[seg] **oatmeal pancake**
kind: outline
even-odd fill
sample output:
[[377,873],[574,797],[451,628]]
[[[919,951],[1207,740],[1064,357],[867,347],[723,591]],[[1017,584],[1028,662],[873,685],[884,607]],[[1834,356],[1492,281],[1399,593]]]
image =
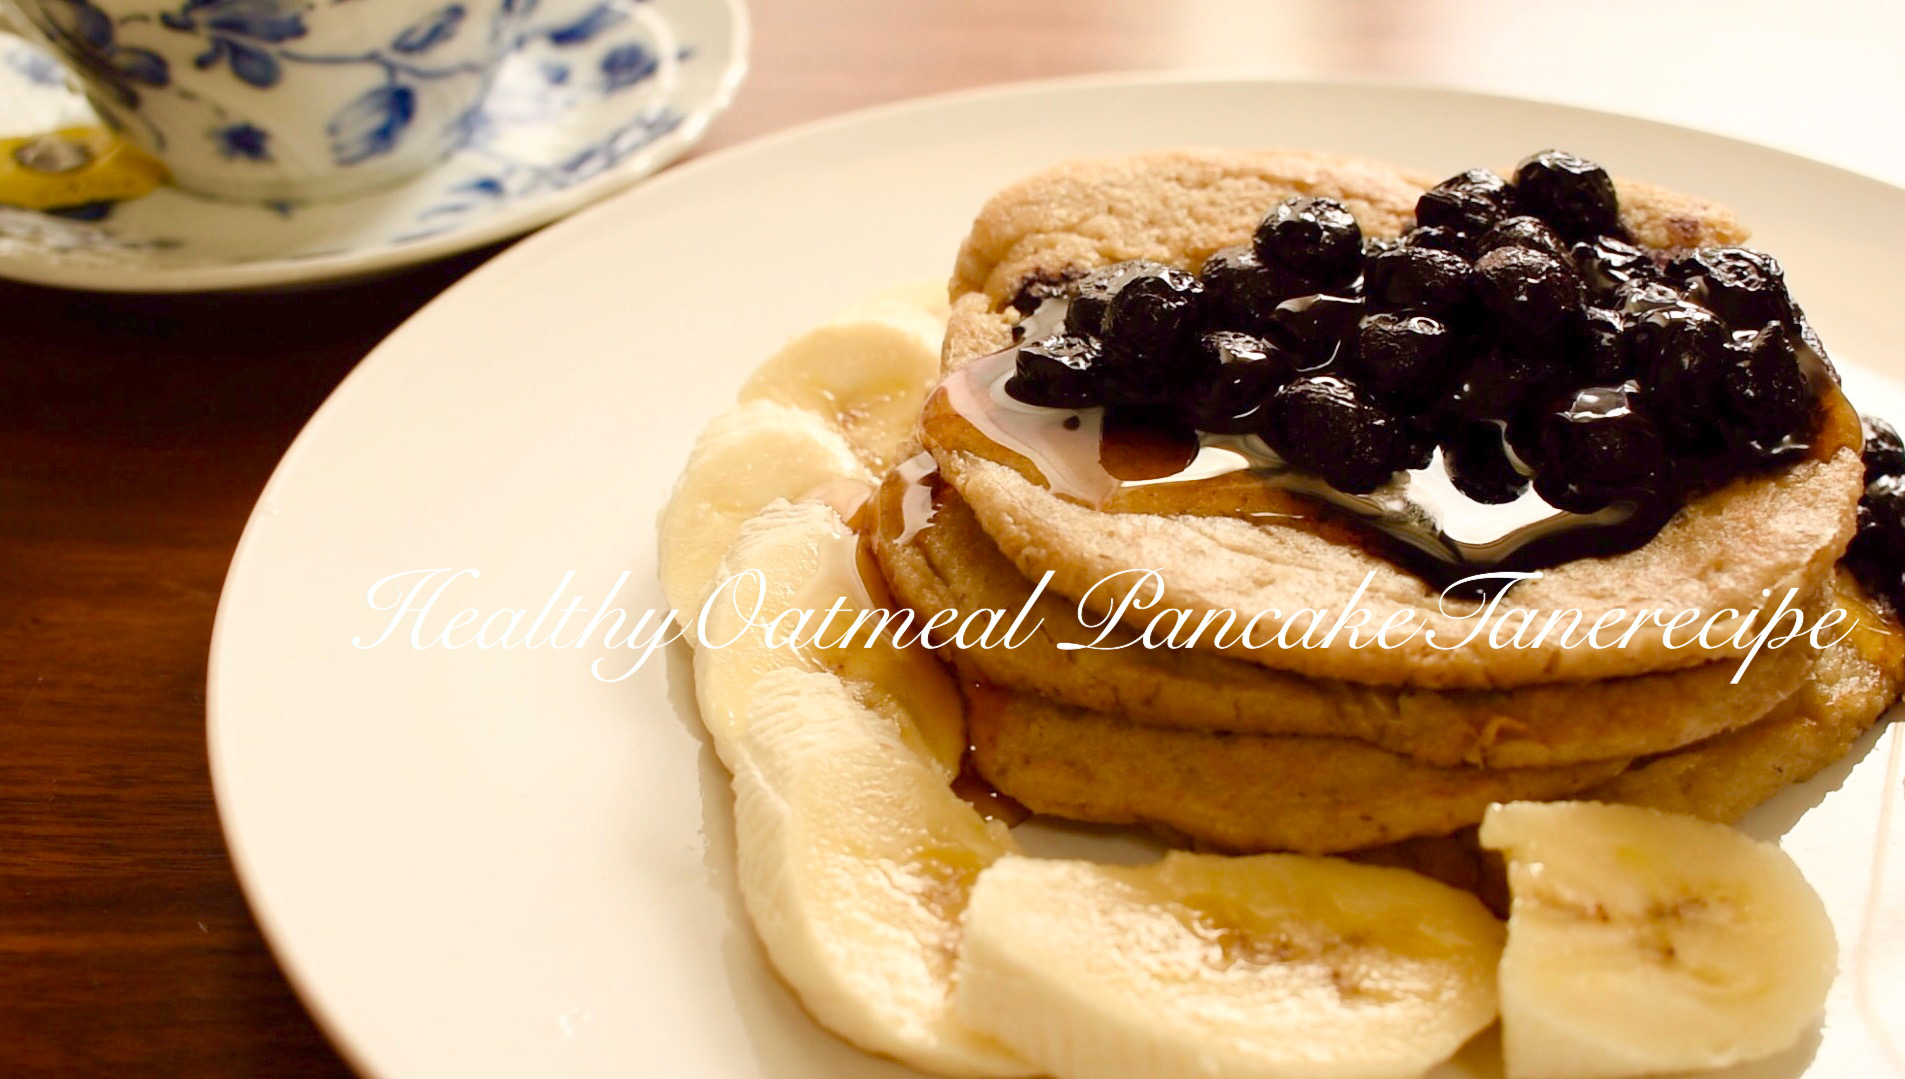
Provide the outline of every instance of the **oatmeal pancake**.
[[[1808,780],[1844,756],[1896,701],[1905,681],[1905,631],[1896,618],[1872,605],[1848,573],[1835,573],[1835,601],[1857,614],[1860,625],[1845,642],[1821,655],[1816,674],[1763,721],[1669,754],[1638,761],[1610,781],[1581,793],[1580,797],[1635,805],[1727,823],[1737,822],[1751,809],[1788,786]],[[1446,836],[1424,836],[1355,853],[1357,860],[1411,869],[1477,894],[1500,914],[1507,911],[1507,893],[1499,856],[1479,848],[1472,826]]]
[[[985,686],[969,701],[974,763],[990,783],[1035,811],[1086,821],[1158,824],[1223,850],[1350,851],[1450,833],[1477,822],[1489,801],[1578,797],[1622,802],[1731,822],[1784,787],[1810,777],[1840,757],[1893,704],[1905,679],[1905,630],[1855,597],[1845,604],[1861,616],[1858,631],[1820,653],[1808,681],[1760,722],[1669,753],[1633,762],[1592,762],[1565,767],[1513,769],[1437,768],[1351,740],[1216,734],[1138,726],[1104,715]],[[1429,857],[1406,846],[1398,856]]]
[[[1445,768],[1474,763],[1497,768],[1551,766],[1587,760],[1656,754],[1756,721],[1802,683],[1817,652],[1806,638],[1761,653],[1733,685],[1737,662],[1720,662],[1663,674],[1497,691],[1440,691],[1314,679],[1194,650],[1142,647],[1133,631],[1115,626],[1107,637],[1078,620],[1076,605],[1047,592],[1038,597],[1025,624],[1041,626],[1015,647],[958,649],[957,659],[992,683],[1149,725],[1193,730],[1353,738]],[[941,610],[1018,610],[1032,597],[1032,585],[992,544],[957,494],[945,483],[921,486],[892,474],[877,493],[873,545],[893,593],[926,618]],[[931,500],[930,519],[909,532],[907,500]],[[1100,645],[1063,651],[1059,642]]]
[[973,764],[989,783],[1036,813],[1098,823],[1159,825],[1216,849],[1235,852],[1276,850],[1321,854],[1361,849],[1421,835],[1442,835],[1478,821],[1490,802],[1566,797],[1612,778],[1627,762],[1614,760],[1533,769],[1440,768],[1350,739],[1215,734],[1134,725],[1114,716],[1060,705],[1026,694],[986,687],[970,690],[968,705]]
[[1701,742],[1682,751],[1639,760],[1627,771],[1584,795],[1597,800],[1628,803],[1730,823],[1784,787],[1806,780],[1845,755],[1855,743],[1896,702],[1905,683],[1905,625],[1872,603],[1860,586],[1843,569],[1835,574],[1832,602],[1852,612],[1858,624],[1844,642],[1822,652],[1809,677],[1763,721]]
[[[1448,648],[1467,635],[1472,605],[1439,599],[1438,590],[1357,541],[1349,529],[1303,509],[1308,502],[1242,472],[1166,484],[1120,484],[1084,495],[1046,478],[1039,464],[978,429],[942,389],[929,399],[920,427],[925,444],[993,541],[1027,578],[1052,571],[1057,592],[1075,598],[1111,574],[1134,567],[1156,568],[1165,578],[1164,606],[1250,614],[1339,606],[1373,573],[1364,604],[1374,625],[1409,611],[1445,645],[1434,648],[1425,632],[1393,651],[1334,644],[1324,648],[1231,647],[1232,657],[1313,677],[1440,688],[1497,689],[1540,683],[1628,676],[1685,668],[1740,653],[1740,646],[1667,648],[1660,627],[1646,626],[1621,649],[1497,648],[1483,640]],[[1183,151],[1063,165],[1011,186],[982,209],[958,257],[945,355],[947,373],[1011,345],[1018,297],[1112,262],[1140,258],[1191,269],[1217,249],[1248,239],[1266,207],[1291,194],[1329,196],[1346,205],[1367,237],[1393,236],[1409,224],[1428,178],[1378,163],[1326,154],[1283,151]],[[1856,419],[1833,387],[1812,457],[1774,472],[1751,475],[1692,499],[1655,538],[1626,553],[1568,561],[1513,589],[1510,603],[1543,612],[1581,610],[1586,623],[1613,609],[1663,608],[1714,616],[1712,638],[1725,638],[1765,596],[1811,595],[1849,540],[1860,486]],[[1635,241],[1658,248],[1739,242],[1746,232],[1727,210],[1708,202],[1637,182],[1620,182],[1620,223]]]
[[[1429,584],[1385,559],[1310,531],[1232,517],[1101,512],[1058,497],[1003,466],[958,452],[938,457],[942,471],[993,542],[1027,579],[1053,572],[1052,589],[1101,613],[1112,609],[1134,566],[1159,570],[1164,593],[1156,607],[1131,613],[1139,628],[1160,608],[1234,613],[1240,622],[1262,612],[1340,611],[1369,577],[1359,602],[1373,628],[1406,611],[1423,630],[1392,649],[1350,646],[1347,636],[1327,647],[1279,647],[1273,640],[1253,648],[1233,640],[1223,655],[1310,677],[1443,689],[1495,689],[1656,673],[1723,660],[1747,650],[1729,643],[1739,625],[1767,599],[1814,594],[1853,534],[1862,472],[1856,449],[1843,449],[1827,462],[1803,461],[1783,473],[1741,481],[1688,505],[1646,545],[1621,555],[1566,562],[1512,588],[1492,619],[1502,625],[1513,609],[1529,610],[1537,626],[1560,612],[1580,611],[1583,628],[1612,611],[1696,611],[1721,648],[1687,647],[1684,628],[1669,649],[1663,630],[1650,622],[1620,648],[1562,647],[1556,634],[1538,648],[1492,647],[1485,633],[1461,646],[1477,624],[1478,604],[1440,596]],[[1284,619],[1266,615],[1260,638],[1273,633]]]

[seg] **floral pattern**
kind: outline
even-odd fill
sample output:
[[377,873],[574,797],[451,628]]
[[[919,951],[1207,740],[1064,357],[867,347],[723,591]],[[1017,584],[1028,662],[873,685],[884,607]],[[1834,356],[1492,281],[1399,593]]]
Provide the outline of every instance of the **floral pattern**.
[[139,102],[139,94],[134,84],[150,88],[163,88],[170,84],[170,69],[164,57],[150,50],[118,44],[114,23],[105,12],[85,0],[55,0],[41,8],[45,16],[44,31],[71,59],[110,89],[121,105],[132,108]]
[[262,162],[271,160],[269,149],[269,133],[248,122],[239,121],[216,129],[212,133],[212,137],[222,156],[234,159],[243,159]]
[[179,32],[201,32],[208,37],[208,48],[193,60],[201,71],[225,61],[235,76],[258,89],[275,86],[281,77],[281,61],[269,47],[304,37],[308,31],[303,18],[309,6],[296,0],[188,0],[179,11],[160,14],[161,25]]
[[[318,27],[312,8],[282,0],[163,0],[171,19],[133,17],[102,34],[81,24],[84,14],[62,14],[77,36],[87,33],[100,63],[125,64],[137,93],[150,89],[135,46],[183,40],[167,52],[182,69],[221,35],[270,52],[285,76],[274,92],[284,93],[297,64],[328,61],[363,67],[369,75],[355,100],[328,121],[332,152],[345,157],[371,156],[415,133],[424,120],[417,105],[431,74],[454,66],[440,57],[463,51],[461,38],[501,34],[510,53],[481,103],[453,122],[460,150],[416,180],[344,201],[259,206],[201,200],[167,188],[133,202],[72,207],[61,217],[0,207],[0,265],[26,251],[71,263],[204,266],[356,255],[493,226],[497,221],[543,222],[566,190],[607,191],[666,157],[721,104],[738,58],[731,50],[706,46],[730,44],[724,7],[701,0],[503,0],[503,10],[537,17],[479,24],[469,0],[443,0],[373,53],[315,58],[305,52]],[[0,121],[15,97],[42,115],[52,97],[90,114],[54,62],[19,40],[0,33]],[[278,147],[268,123],[217,108],[197,128],[173,132],[175,137],[198,138],[227,160],[269,161]],[[231,78],[226,54],[199,77]],[[62,0],[80,13],[98,0]]]

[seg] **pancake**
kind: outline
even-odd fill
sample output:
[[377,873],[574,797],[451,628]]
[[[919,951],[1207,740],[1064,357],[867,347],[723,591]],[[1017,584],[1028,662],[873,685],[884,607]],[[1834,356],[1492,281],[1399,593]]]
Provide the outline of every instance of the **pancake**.
[[[1191,482],[1120,488],[1084,503],[1046,490],[1038,464],[981,433],[941,390],[928,399],[921,438],[995,544],[1030,579],[1051,571],[1059,593],[1077,598],[1111,575],[1133,567],[1156,568],[1164,576],[1164,606],[1251,615],[1336,607],[1372,574],[1363,604],[1375,626],[1406,610],[1426,629],[1395,649],[1353,647],[1344,639],[1316,648],[1234,643],[1223,650],[1235,658],[1314,677],[1441,688],[1483,689],[1637,675],[1693,666],[1743,652],[1746,644],[1669,649],[1658,626],[1644,627],[1622,648],[1495,647],[1484,638],[1459,644],[1475,624],[1473,603],[1440,603],[1437,591],[1384,558],[1310,521],[1250,521],[1238,515],[1287,511],[1291,498],[1242,473]],[[944,361],[948,373],[1008,345],[1017,313],[1008,305],[1026,283],[1058,281],[1109,262],[1141,257],[1194,269],[1212,250],[1245,239],[1267,208],[1291,193],[1329,195],[1346,203],[1370,236],[1392,235],[1405,225],[1426,178],[1385,165],[1329,155],[1272,151],[1182,151],[1060,166],[1004,190],[982,210],[958,258]],[[1712,638],[1725,638],[1765,596],[1808,595],[1822,582],[1850,537],[1861,482],[1856,417],[1834,391],[1816,457],[1770,475],[1747,478],[1691,501],[1650,543],[1622,555],[1571,561],[1513,589],[1507,603],[1542,613],[1580,610],[1586,625],[1607,611],[1662,608],[1714,616]],[[1739,242],[1746,233],[1727,210],[1646,184],[1620,182],[1623,223],[1639,242],[1657,246]],[[1118,593],[1104,587],[1093,593],[1095,611],[1109,610]],[[1260,622],[1269,633],[1296,617],[1279,613]]]
[[1632,766],[1615,761],[1526,769],[1435,768],[1353,740],[1169,731],[990,687],[976,688],[968,702],[973,764],[989,783],[1034,811],[1088,822],[1157,824],[1218,850],[1339,853],[1450,833],[1477,822],[1490,801],[1584,797],[1642,805],[1730,821],[1789,784],[1808,778],[1839,757],[1896,700],[1905,676],[1905,632],[1894,619],[1880,616],[1841,581],[1844,604],[1861,618],[1859,630],[1820,654],[1806,684],[1759,723]]
[[[1641,806],[1731,824],[1784,787],[1803,782],[1838,760],[1885,714],[1905,687],[1905,630],[1896,619],[1873,608],[1843,571],[1836,576],[1834,601],[1856,612],[1861,623],[1843,647],[1832,648],[1819,658],[1819,672],[1763,722],[1671,754],[1640,762],[1608,782],[1582,793],[1581,797]],[[1500,914],[1506,914],[1508,894],[1499,855],[1480,849],[1472,826],[1446,836],[1420,837],[1355,853],[1357,861],[1411,869],[1478,895]]]
[[1491,802],[1565,797],[1604,782],[1626,767],[1625,760],[1593,761],[1553,768],[1506,769],[1440,768],[1351,739],[1196,732],[1136,725],[1110,714],[1064,706],[1027,694],[980,686],[968,692],[968,733],[973,767],[995,788],[1037,813],[1093,823],[1158,825],[1224,852],[1289,851],[1322,855],[1360,849],[1421,835],[1442,835],[1478,821]]
[[[1753,722],[1803,683],[1817,653],[1806,638],[1761,653],[1733,685],[1737,662],[1721,662],[1664,674],[1498,691],[1437,691],[1307,678],[1194,650],[1142,647],[1134,632],[1117,626],[1097,648],[1061,650],[1057,643],[1092,644],[1100,633],[1079,621],[1075,604],[1046,593],[1037,599],[1025,624],[1041,627],[1014,647],[957,649],[957,659],[993,684],[1150,725],[1192,730],[1353,738],[1439,766],[1533,767],[1656,754]],[[896,473],[878,491],[871,541],[893,594],[926,617],[942,610],[1022,609],[1033,587],[990,541],[956,492],[943,483],[917,489]],[[930,524],[908,530],[908,498],[932,498]]]
[[1905,683],[1905,627],[1871,603],[1843,569],[1835,577],[1832,602],[1852,613],[1859,622],[1843,643],[1823,651],[1810,677],[1762,722],[1705,741],[1684,751],[1638,761],[1627,771],[1586,794],[1592,799],[1638,805],[1730,823],[1784,787],[1806,780],[1840,758],[1896,702]]

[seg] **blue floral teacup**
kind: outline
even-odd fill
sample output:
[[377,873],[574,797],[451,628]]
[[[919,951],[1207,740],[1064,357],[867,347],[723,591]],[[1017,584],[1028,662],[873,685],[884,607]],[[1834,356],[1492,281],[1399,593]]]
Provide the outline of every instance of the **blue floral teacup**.
[[537,0],[0,0],[0,16],[8,4],[68,63],[107,120],[166,163],[178,185],[203,194],[239,200],[288,201],[341,197],[394,182],[427,167],[455,148],[512,39],[512,31]]

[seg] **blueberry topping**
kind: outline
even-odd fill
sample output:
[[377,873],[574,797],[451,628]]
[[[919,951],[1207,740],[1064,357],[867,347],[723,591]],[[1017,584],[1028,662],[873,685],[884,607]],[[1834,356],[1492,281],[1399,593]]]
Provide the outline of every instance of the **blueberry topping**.
[[1569,394],[1537,419],[1535,490],[1549,504],[1571,512],[1590,513],[1616,501],[1653,502],[1661,499],[1670,483],[1671,463],[1658,431],[1638,406],[1638,388],[1632,382],[1616,386],[1589,387]]
[[[1451,484],[1473,503],[1507,503],[1533,490],[1557,509],[1587,514],[1616,502],[1638,507],[1619,522],[1545,524],[1503,558],[1517,567],[1628,549],[1652,536],[1686,498],[1809,451],[1834,373],[1774,259],[1750,248],[1714,246],[1676,251],[1638,247],[1622,232],[1615,186],[1601,167],[1555,150],[1524,160],[1511,183],[1484,169],[1458,174],[1418,198],[1415,225],[1397,237],[1367,237],[1340,201],[1300,195],[1272,207],[1248,242],[1214,251],[1195,274],[1140,259],[1092,271],[1040,272],[1019,284],[1016,367],[1004,387],[1019,400],[1066,410],[1106,406],[1105,425],[1130,465],[1173,473],[1198,453],[1198,434],[1259,434],[1296,473],[1308,473],[1347,494],[1364,494],[1431,462],[1437,447]],[[1875,591],[1905,604],[1905,444],[1884,421],[1865,421],[1866,497],[1847,559]],[[1400,562],[1435,565],[1426,577],[1467,565],[1415,537],[1397,547]],[[1458,529],[1440,539],[1459,552]],[[1406,501],[1419,478],[1398,488]]]
[[1014,375],[1006,383],[1006,393],[1028,404],[1059,408],[1078,408],[1095,406],[1104,403],[1100,350],[1095,340],[1070,334],[1057,334],[1019,346]]
[[1452,342],[1447,326],[1433,317],[1384,312],[1364,316],[1358,327],[1354,366],[1357,381],[1378,396],[1421,407],[1428,405],[1448,379]]
[[1703,247],[1675,259],[1668,269],[1686,284],[1690,297],[1721,316],[1737,329],[1756,328],[1768,322],[1791,320],[1794,312],[1785,286],[1781,267],[1771,256],[1743,247]]
[[1415,210],[1417,225],[1443,228],[1456,232],[1477,236],[1516,211],[1516,193],[1502,177],[1487,169],[1473,169],[1445,180],[1419,197]]
[[1787,332],[1777,322],[1769,322],[1761,330],[1736,332],[1725,347],[1731,363],[1723,372],[1729,416],[1741,434],[1763,450],[1771,450],[1804,425],[1814,407],[1814,395]]
[[1177,272],[1162,264],[1145,260],[1134,260],[1111,265],[1092,271],[1076,283],[1066,315],[1065,328],[1070,333],[1093,337],[1102,336],[1106,314],[1112,300],[1125,286],[1139,278]]
[[1699,453],[1714,450],[1719,432],[1711,421],[1713,408],[1724,392],[1723,383],[1730,362],[1726,353],[1727,335],[1719,319],[1704,308],[1682,300],[1670,304],[1646,307],[1631,313],[1638,372],[1657,398],[1665,431],[1678,447]]
[[1365,294],[1372,307],[1383,310],[1407,310],[1442,315],[1455,310],[1469,298],[1474,268],[1467,260],[1453,253],[1431,248],[1404,247],[1370,258],[1364,268]]
[[1529,481],[1510,458],[1506,439],[1500,423],[1488,421],[1456,421],[1449,424],[1441,444],[1445,467],[1452,484],[1468,498],[1484,504],[1500,504],[1514,501],[1526,490]]
[[1204,377],[1186,391],[1182,402],[1184,412],[1196,429],[1220,433],[1246,433],[1259,427],[1263,419],[1256,414],[1275,390],[1297,374],[1294,359],[1279,346],[1260,337],[1229,331],[1219,331],[1204,335],[1198,346],[1213,358]]
[[1567,247],[1553,230],[1539,218],[1525,214],[1503,219],[1480,237],[1476,248],[1482,253],[1509,246],[1519,246],[1533,248],[1563,259],[1570,257]]
[[1529,403],[1552,391],[1563,372],[1556,358],[1548,354],[1523,352],[1509,347],[1498,347],[1473,357],[1459,374],[1445,408],[1451,416],[1474,421],[1498,421],[1517,425]]
[[1273,336],[1298,356],[1301,368],[1307,370],[1322,366],[1335,358],[1341,343],[1353,333],[1364,311],[1364,302],[1360,297],[1323,294],[1313,294],[1286,299],[1273,311],[1271,319]]
[[1616,302],[1621,286],[1633,282],[1644,282],[1659,279],[1659,270],[1652,256],[1638,247],[1611,236],[1600,236],[1592,240],[1574,244],[1571,253],[1592,302],[1606,304]]
[[1156,401],[1171,399],[1200,374],[1195,344],[1200,314],[1197,304],[1203,289],[1195,275],[1172,268],[1131,277],[1113,296],[1104,317],[1102,339],[1106,391],[1111,400]]
[[1401,246],[1417,247],[1445,251],[1467,258],[1473,256],[1477,246],[1474,237],[1447,227],[1437,226],[1425,226],[1412,229],[1401,238]]
[[1346,285],[1356,277],[1362,254],[1362,231],[1344,204],[1333,199],[1301,196],[1288,199],[1272,209],[1256,230],[1253,239],[1254,251],[1264,264],[1279,266],[1314,284],[1316,292]]
[[1407,467],[1420,451],[1401,422],[1368,401],[1352,383],[1330,375],[1303,376],[1281,387],[1272,398],[1261,433],[1270,446],[1292,466],[1316,474],[1337,489],[1349,493],[1366,493],[1388,481],[1397,471]]
[[1023,281],[1013,298],[1010,305],[1022,315],[1031,315],[1044,301],[1068,295],[1074,282],[1080,274],[1074,269],[1060,272],[1039,271]]
[[1266,268],[1249,244],[1220,249],[1207,259],[1200,271],[1205,293],[1206,323],[1210,328],[1262,332],[1270,326],[1272,313],[1283,300],[1308,290],[1307,286],[1286,273]]
[[1846,552],[1845,561],[1868,591],[1889,601],[1894,611],[1905,610],[1905,539],[1905,478],[1897,474],[1885,474],[1868,483],[1858,508],[1856,532]]
[[1865,471],[1865,482],[1871,483],[1883,476],[1905,476],[1905,444],[1892,424],[1877,416],[1861,415],[1864,451],[1862,455]]
[[1580,323],[1581,331],[1578,368],[1590,384],[1618,384],[1635,374],[1630,350],[1626,316],[1620,310],[1598,307],[1588,307]]
[[1567,257],[1533,247],[1510,245],[1489,250],[1475,265],[1476,291],[1483,305],[1503,323],[1521,333],[1536,336],[1551,333],[1579,313],[1584,302],[1584,291],[1578,274]]
[[1517,200],[1524,210],[1541,218],[1568,240],[1585,240],[1604,234],[1614,234],[1620,231],[1616,191],[1611,178],[1600,166],[1563,151],[1547,150],[1525,159],[1516,169],[1514,185]]

